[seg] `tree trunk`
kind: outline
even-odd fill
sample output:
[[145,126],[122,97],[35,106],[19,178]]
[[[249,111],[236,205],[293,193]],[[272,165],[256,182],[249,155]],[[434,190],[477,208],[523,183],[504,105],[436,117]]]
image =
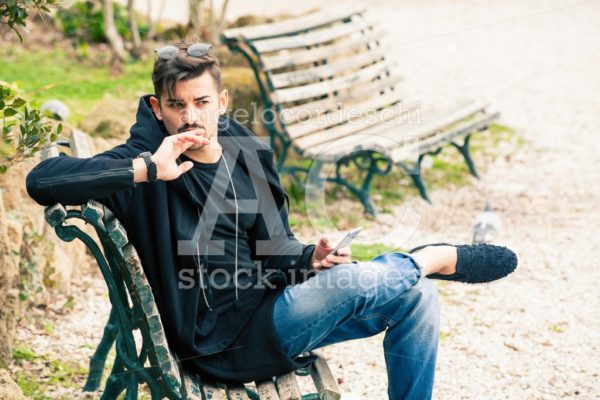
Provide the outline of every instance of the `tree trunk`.
[[163,12],[166,2],[165,0],[160,0],[159,8],[157,14],[157,18],[152,18],[152,6],[153,0],[148,0],[148,13],[147,11],[149,28],[147,35],[147,38],[153,39],[156,34],[157,28],[158,23]]
[[122,64],[125,60],[126,56],[123,41],[116,28],[114,18],[113,6],[111,0],[103,0],[103,10],[105,34],[108,40],[112,50],[111,69],[112,73],[118,73],[122,71]]
[[225,20],[226,13],[229,2],[229,0],[223,0],[223,2],[221,10],[219,17],[218,23],[213,31],[213,40],[217,42],[219,41],[219,38],[224,28]]
[[132,36],[133,47],[131,53],[135,60],[139,60],[141,56],[143,51],[142,47],[142,43],[138,27],[134,9],[134,0],[128,0],[127,5],[129,24]]
[[208,0],[208,4],[207,23],[205,29],[206,32],[208,37],[206,37],[206,41],[210,43],[212,43],[214,39],[215,24],[214,13],[214,7],[213,0]]
[[203,0],[189,0],[189,15],[188,30],[195,35],[201,35],[202,11],[202,6]]

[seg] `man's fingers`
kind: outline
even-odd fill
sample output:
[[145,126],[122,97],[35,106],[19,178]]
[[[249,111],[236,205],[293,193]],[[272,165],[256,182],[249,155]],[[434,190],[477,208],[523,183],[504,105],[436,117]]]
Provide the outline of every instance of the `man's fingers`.
[[340,264],[352,262],[349,256],[341,256],[329,255],[321,262],[327,262],[333,265],[334,264]]
[[187,140],[189,141],[184,141],[180,142],[181,149],[181,153],[185,152],[186,150],[198,142],[191,141]]
[[202,137],[205,132],[207,132],[203,129],[196,128],[189,130],[182,133],[182,134],[186,135],[190,135]]
[[193,166],[193,162],[190,161],[186,161],[177,166],[181,174],[182,174],[190,170]]
[[210,140],[200,135],[195,134],[188,132],[187,132],[171,136],[179,142],[186,142],[190,141],[193,143],[200,143],[209,144]]
[[321,262],[326,262],[333,265],[334,264],[346,263],[345,262],[346,258],[344,257],[340,257],[331,255]]
[[319,241],[318,245],[321,247],[327,248],[331,247],[330,244],[330,242],[328,238],[324,236],[322,236]]
[[344,246],[337,250],[337,252],[336,252],[338,256],[348,256],[351,254],[351,250],[349,246]]

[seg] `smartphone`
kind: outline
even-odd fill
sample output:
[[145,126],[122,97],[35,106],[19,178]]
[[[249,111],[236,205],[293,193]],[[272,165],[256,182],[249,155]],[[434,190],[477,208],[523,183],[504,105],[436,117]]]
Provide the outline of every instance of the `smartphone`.
[[341,248],[348,245],[352,242],[354,238],[356,238],[362,229],[361,226],[350,231],[333,249],[328,255],[332,255],[332,254],[336,255],[337,251]]

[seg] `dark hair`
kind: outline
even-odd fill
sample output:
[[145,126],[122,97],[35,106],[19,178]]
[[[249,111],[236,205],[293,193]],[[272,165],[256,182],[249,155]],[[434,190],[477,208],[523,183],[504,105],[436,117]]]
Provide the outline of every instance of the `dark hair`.
[[170,96],[174,96],[173,95],[177,82],[195,78],[208,71],[214,80],[218,91],[221,91],[221,73],[218,59],[212,53],[201,57],[192,57],[187,52],[187,48],[193,44],[185,41],[181,41],[172,44],[180,50],[172,59],[165,60],[158,58],[155,62],[152,74],[152,79],[156,96],[160,99],[165,89]]

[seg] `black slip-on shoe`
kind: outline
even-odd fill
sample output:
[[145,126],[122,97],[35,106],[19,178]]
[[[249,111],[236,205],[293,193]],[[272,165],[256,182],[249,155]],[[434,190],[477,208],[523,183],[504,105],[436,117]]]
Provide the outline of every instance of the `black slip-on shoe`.
[[428,275],[427,278],[468,283],[485,283],[494,281],[505,277],[511,273],[517,268],[518,262],[518,257],[515,252],[506,247],[489,244],[455,245],[444,243],[437,243],[419,246],[411,250],[409,253],[413,253],[428,246],[453,246],[457,248],[457,257],[456,272],[450,275],[435,273]]

